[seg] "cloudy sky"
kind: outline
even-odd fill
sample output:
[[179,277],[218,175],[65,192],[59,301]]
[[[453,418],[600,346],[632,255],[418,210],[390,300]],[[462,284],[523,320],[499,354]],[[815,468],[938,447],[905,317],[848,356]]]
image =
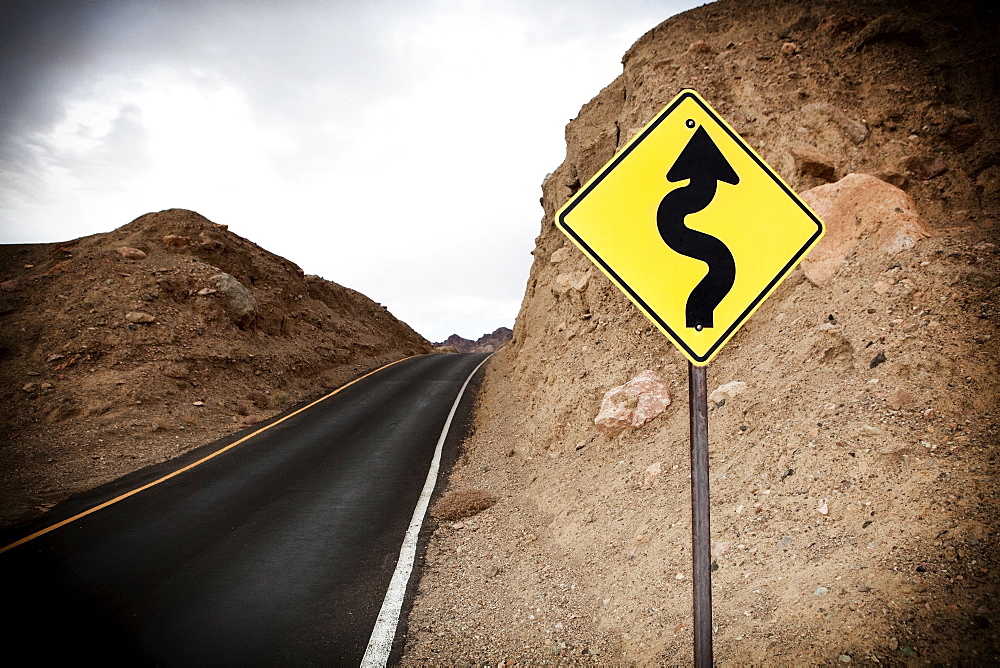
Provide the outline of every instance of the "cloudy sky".
[[177,207],[194,210],[313,273],[366,293],[433,341],[458,333],[471,339],[513,322],[522,297],[541,216],[540,183],[564,159],[564,126],[589,99],[621,72],[621,56],[637,38],[666,18],[702,3],[689,0],[459,0],[107,1],[3,0],[0,4],[0,243],[61,241],[118,227],[147,212]]

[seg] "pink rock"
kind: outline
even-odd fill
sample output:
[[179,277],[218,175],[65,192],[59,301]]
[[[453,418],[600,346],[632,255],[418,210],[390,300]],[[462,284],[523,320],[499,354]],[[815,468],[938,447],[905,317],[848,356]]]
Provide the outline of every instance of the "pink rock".
[[671,402],[668,386],[662,377],[655,371],[648,370],[641,373],[627,383],[613,388],[605,394],[600,411],[595,420],[595,425],[610,430],[618,430],[629,426],[638,428],[662,413]]
[[146,259],[147,255],[145,252],[140,249],[129,247],[121,247],[116,250],[124,259],[137,261]]
[[826,225],[826,234],[822,241],[802,262],[802,268],[807,278],[816,285],[824,284],[841,268],[842,262],[856,250],[862,239],[872,238],[878,250],[890,256],[914,246],[918,240],[930,236],[927,226],[917,211],[914,201],[907,193],[873,176],[864,174],[849,174],[838,182],[819,186],[802,193],[801,197]]

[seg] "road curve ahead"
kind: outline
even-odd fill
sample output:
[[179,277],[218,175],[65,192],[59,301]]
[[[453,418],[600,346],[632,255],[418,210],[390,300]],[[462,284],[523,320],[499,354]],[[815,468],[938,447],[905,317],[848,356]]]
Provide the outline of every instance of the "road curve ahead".
[[93,657],[104,664],[172,665],[360,665],[443,427],[463,383],[485,354],[420,356],[389,366],[223,453],[169,479],[0,554],[6,652],[18,647],[45,664]]

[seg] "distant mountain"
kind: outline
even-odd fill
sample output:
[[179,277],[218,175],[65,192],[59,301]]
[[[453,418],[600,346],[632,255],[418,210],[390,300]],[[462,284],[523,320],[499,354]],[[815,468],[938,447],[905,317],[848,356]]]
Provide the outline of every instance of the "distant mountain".
[[466,339],[456,334],[452,335],[442,342],[434,344],[436,346],[452,346],[462,353],[475,352],[493,352],[505,343],[511,339],[513,333],[511,329],[505,327],[501,327],[489,334],[485,334],[476,341]]

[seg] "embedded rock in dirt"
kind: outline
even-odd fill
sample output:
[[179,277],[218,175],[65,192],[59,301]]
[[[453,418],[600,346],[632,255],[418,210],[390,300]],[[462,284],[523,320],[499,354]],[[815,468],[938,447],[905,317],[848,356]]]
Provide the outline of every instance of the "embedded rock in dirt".
[[907,171],[917,177],[924,180],[928,180],[943,174],[947,169],[947,164],[940,155],[930,155],[923,154],[906,157],[901,163],[901,166]]
[[586,287],[592,275],[592,270],[585,271],[569,272],[559,274],[555,279],[552,289],[554,293],[565,295],[571,292],[582,292]]
[[663,378],[655,371],[648,370],[641,373],[623,385],[612,388],[604,395],[600,411],[594,420],[595,425],[611,431],[616,431],[629,426],[639,428],[662,413],[672,403],[669,389]]
[[747,388],[747,384],[742,381],[732,381],[720,386],[709,394],[708,401],[717,404],[735,397],[743,393]]
[[862,174],[849,174],[836,183],[816,187],[801,194],[802,198],[824,223],[826,229],[825,236],[819,244],[802,262],[802,269],[809,280],[818,285],[829,281],[864,240],[871,239],[878,251],[890,256],[911,248],[921,239],[929,237],[930,233],[913,200],[906,192],[873,176]]
[[155,317],[151,314],[139,311],[133,311],[126,314],[126,320],[132,323],[143,324],[155,323]]
[[128,247],[121,247],[116,250],[124,259],[137,261],[146,259],[147,255],[145,252],[139,249]]
[[258,304],[249,291],[245,286],[229,274],[223,273],[210,278],[218,292],[225,298],[225,310],[231,321],[243,330],[252,326],[258,315]]
[[854,144],[860,144],[869,136],[869,130],[864,124],[852,118],[844,111],[838,107],[828,102],[820,102],[803,105],[801,112],[804,122],[811,123],[818,126],[831,123],[838,127]]
[[162,237],[162,243],[167,249],[180,250],[188,247],[191,243],[190,237],[173,234],[168,234]]
[[814,147],[807,144],[793,144],[789,150],[795,161],[796,171],[801,175],[807,175],[816,177],[826,181],[835,181],[835,167],[827,156]]

